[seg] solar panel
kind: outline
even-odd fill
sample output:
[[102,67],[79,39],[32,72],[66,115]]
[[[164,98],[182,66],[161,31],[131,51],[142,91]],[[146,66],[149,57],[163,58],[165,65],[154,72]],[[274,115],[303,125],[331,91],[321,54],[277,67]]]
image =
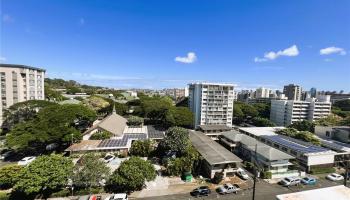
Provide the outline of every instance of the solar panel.
[[323,152],[328,151],[328,149],[314,145],[310,143],[305,142],[292,138],[284,136],[276,135],[272,135],[274,136],[261,136],[264,138],[271,141],[272,142],[296,151],[304,153],[312,153]]
[[153,126],[148,126],[148,136],[150,139],[157,138],[164,138],[164,131],[155,129]]

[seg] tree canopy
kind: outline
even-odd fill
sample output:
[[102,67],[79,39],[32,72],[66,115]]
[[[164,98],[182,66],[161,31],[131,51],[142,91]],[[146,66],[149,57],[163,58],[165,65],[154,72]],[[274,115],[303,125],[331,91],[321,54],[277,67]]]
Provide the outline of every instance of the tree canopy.
[[114,192],[120,192],[140,190],[144,187],[146,181],[151,181],[156,178],[156,174],[154,166],[148,161],[146,161],[138,157],[130,157],[130,159],[125,161],[121,163],[120,167],[115,171],[114,171],[107,184],[108,189]]
[[130,126],[141,126],[144,122],[143,118],[136,116],[131,116],[128,118],[127,125]]
[[92,135],[91,136],[89,139],[92,140],[101,140],[110,139],[113,135],[113,134],[107,131],[103,131],[101,132],[95,133]]
[[193,122],[194,118],[193,113],[186,107],[173,107],[167,110],[165,119],[164,124],[165,124],[170,127],[173,126],[177,126],[181,127],[190,128],[193,126]]
[[95,112],[81,105],[75,105],[71,104],[59,105],[58,104],[43,108],[38,112],[36,117],[32,120],[15,125],[13,129],[6,136],[8,146],[13,149],[25,152],[36,151],[41,151],[45,150],[46,145],[53,143],[63,144],[71,141],[72,135],[75,141],[81,139],[81,135],[79,129],[85,124],[90,124],[96,117]]
[[8,130],[12,129],[14,125],[23,122],[28,121],[35,118],[37,116],[37,112],[41,110],[41,109],[50,106],[55,105],[57,104],[52,102],[41,100],[28,100],[30,101],[26,101],[14,104],[7,109],[4,110],[4,121],[2,125],[2,127],[7,129]]
[[307,120],[302,120],[304,121],[298,121],[294,122],[290,125],[287,127],[292,128],[294,128],[298,130],[299,131],[305,131],[314,132],[315,123],[314,125],[314,123]]
[[165,150],[169,150],[175,152],[176,152],[181,155],[185,153],[186,149],[190,143],[188,130],[180,127],[170,127],[166,132],[165,137],[160,143],[161,148]]
[[17,181],[20,173],[23,168],[22,166],[15,164],[11,165],[7,165],[0,168],[0,189],[7,189],[13,187]]
[[75,187],[82,188],[87,188],[91,189],[93,187],[99,187],[103,181],[107,179],[110,174],[110,169],[106,164],[106,163],[100,160],[98,156],[92,153],[88,153],[81,157],[79,161],[75,166],[73,172],[73,184]]
[[23,192],[28,195],[38,193],[48,193],[59,190],[67,184],[69,178],[70,178],[73,166],[73,162],[68,158],[64,157],[60,155],[47,155],[39,157],[22,170],[19,175],[19,178],[14,187],[14,190],[18,191]]
[[154,147],[151,140],[137,140],[132,143],[129,153],[133,156],[148,157],[154,149]]
[[277,131],[276,132],[276,133],[288,136],[293,138],[300,139],[306,142],[310,142],[316,145],[320,145],[321,143],[320,139],[312,133],[308,131],[298,131],[297,129],[293,128],[287,128],[285,129],[281,129]]
[[276,126],[275,124],[268,119],[259,117],[256,117],[252,119],[252,122],[254,126],[261,127],[272,127]]

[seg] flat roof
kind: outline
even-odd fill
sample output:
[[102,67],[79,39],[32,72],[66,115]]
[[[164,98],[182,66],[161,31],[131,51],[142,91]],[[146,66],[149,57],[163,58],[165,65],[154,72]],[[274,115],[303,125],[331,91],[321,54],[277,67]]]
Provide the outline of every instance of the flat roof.
[[230,132],[226,132],[222,134],[222,136],[231,140],[235,142],[239,142],[243,144],[245,147],[251,151],[255,151],[255,147],[257,144],[257,153],[270,161],[278,160],[282,160],[293,159],[294,157],[277,149],[267,145],[249,136],[239,133],[237,131],[234,131]]
[[275,133],[276,130],[280,129],[284,129],[284,127],[249,127],[247,128],[240,128],[241,131],[248,133],[257,137],[262,138],[269,141],[301,153],[305,155],[318,154],[334,154],[335,152],[330,150],[313,144],[289,137],[281,135]]
[[25,65],[13,64],[0,64],[0,67],[13,68],[20,68],[29,69],[41,71],[46,71],[45,69],[34,67]]
[[350,198],[350,188],[346,187],[343,185],[339,185],[337,186],[329,187],[317,189],[310,190],[299,192],[286,194],[278,195],[276,196],[278,200],[328,200],[332,199],[337,200],[349,200]]
[[321,140],[322,146],[324,146],[331,149],[335,151],[346,152],[350,152],[350,144],[348,144],[337,141],[330,139],[322,138]]
[[239,128],[239,130],[246,132],[255,136],[272,135],[279,135],[275,133],[275,131],[281,129],[285,129],[285,127],[241,127],[243,128]]
[[65,151],[81,151],[96,150],[99,145],[100,144],[102,140],[84,140],[80,141],[82,142],[76,143],[67,148]]
[[220,164],[231,163],[242,162],[242,160],[231,152],[204,134],[204,133],[196,131],[190,131],[189,133],[190,139],[193,145],[205,160],[211,165]]
[[200,125],[198,126],[201,130],[205,131],[212,130],[229,130],[233,129],[231,128],[226,125]]

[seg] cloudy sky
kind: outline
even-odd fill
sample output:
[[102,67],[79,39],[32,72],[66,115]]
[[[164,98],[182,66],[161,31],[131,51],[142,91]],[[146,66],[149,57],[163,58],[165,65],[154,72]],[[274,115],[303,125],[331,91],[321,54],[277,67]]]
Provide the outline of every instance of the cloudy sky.
[[261,86],[280,88],[285,84],[294,83],[302,85],[306,89],[316,87],[321,90],[341,90],[350,91],[350,0],[299,0],[291,1],[269,0],[226,0],[216,1],[178,0],[174,1],[154,0],[123,1],[95,0],[49,0],[1,0],[0,62],[29,65],[47,69],[47,76],[76,80],[83,83],[122,88],[144,88],[183,87],[189,82],[198,81],[208,81],[229,82],[237,84],[239,88],[253,88]]

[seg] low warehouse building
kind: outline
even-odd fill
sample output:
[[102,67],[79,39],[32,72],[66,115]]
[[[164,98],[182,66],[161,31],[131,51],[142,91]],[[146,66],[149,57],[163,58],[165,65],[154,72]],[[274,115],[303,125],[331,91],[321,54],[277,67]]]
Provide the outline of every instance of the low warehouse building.
[[224,177],[229,176],[233,176],[238,169],[239,165],[242,161],[240,158],[233,154],[218,143],[212,140],[212,139],[201,132],[195,131],[190,131],[190,139],[193,145],[201,155],[204,159],[204,162],[202,166],[203,170],[209,178],[213,178],[216,172],[222,172],[224,175]]

